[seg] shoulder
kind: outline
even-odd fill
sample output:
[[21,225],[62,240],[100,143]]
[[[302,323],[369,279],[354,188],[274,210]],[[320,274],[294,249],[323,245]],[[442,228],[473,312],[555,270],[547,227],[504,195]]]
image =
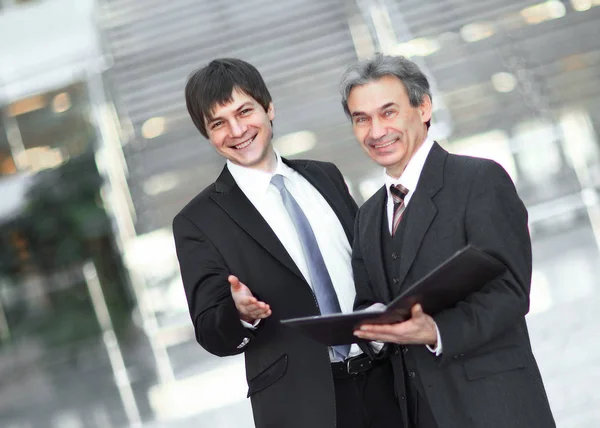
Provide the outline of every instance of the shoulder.
[[459,178],[470,181],[474,184],[477,180],[512,181],[509,175],[504,168],[500,164],[493,160],[463,155],[452,154],[448,154],[445,166],[445,176]]
[[308,168],[312,170],[316,169],[321,171],[331,177],[338,177],[342,175],[340,171],[336,165],[330,162],[321,161],[306,159],[298,159],[290,160],[286,159],[285,162],[291,167],[295,169]]
[[176,215],[173,221],[173,225],[185,219],[192,220],[190,219],[198,218],[206,209],[206,208],[210,203],[210,196],[215,193],[217,184],[213,183],[208,186],[199,193],[182,208]]

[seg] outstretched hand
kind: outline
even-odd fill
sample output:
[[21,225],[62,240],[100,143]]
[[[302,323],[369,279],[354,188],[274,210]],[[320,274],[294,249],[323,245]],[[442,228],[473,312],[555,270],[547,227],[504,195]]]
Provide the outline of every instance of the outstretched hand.
[[249,288],[244,284],[234,275],[230,275],[228,279],[233,300],[242,320],[249,323],[253,323],[257,320],[269,317],[272,313],[269,305],[256,299]]
[[368,340],[400,344],[406,345],[411,344],[419,344],[435,346],[437,343],[437,331],[435,323],[432,317],[424,313],[420,304],[416,304],[411,309],[411,318],[403,322],[385,325],[362,325],[359,329],[354,331],[355,336]]

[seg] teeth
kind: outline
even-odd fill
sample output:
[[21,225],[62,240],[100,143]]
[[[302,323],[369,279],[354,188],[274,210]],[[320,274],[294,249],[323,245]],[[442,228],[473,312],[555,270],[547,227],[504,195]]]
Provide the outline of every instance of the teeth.
[[244,142],[240,144],[235,146],[235,148],[239,150],[242,149],[246,148],[248,146],[253,142],[254,138],[253,136],[251,139],[247,140]]
[[389,141],[391,142],[373,146],[377,149],[378,149],[382,148],[387,147],[393,144],[396,140],[392,140],[394,141]]

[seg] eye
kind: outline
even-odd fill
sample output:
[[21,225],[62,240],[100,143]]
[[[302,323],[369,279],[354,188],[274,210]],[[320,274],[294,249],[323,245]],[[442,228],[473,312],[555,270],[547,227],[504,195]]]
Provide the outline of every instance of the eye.
[[252,111],[252,109],[250,108],[245,108],[247,109],[243,109],[240,113],[241,116],[245,116],[249,115]]
[[387,110],[385,111],[384,111],[383,115],[386,117],[390,117],[394,115],[395,113],[395,111],[393,110]]
[[224,123],[221,121],[217,121],[211,124],[211,129],[215,129],[221,126]]
[[361,124],[366,122],[367,120],[367,118],[363,116],[361,117],[355,117],[354,122],[356,124]]

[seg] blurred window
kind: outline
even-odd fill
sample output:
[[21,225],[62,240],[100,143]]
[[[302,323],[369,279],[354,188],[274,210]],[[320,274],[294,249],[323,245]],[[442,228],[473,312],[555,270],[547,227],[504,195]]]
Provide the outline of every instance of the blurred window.
[[94,137],[94,129],[89,120],[89,106],[85,84],[77,83],[54,91],[28,97],[13,102],[6,107],[7,119],[15,122],[18,130],[18,135],[24,151],[16,156],[23,156],[16,159],[17,164],[32,172],[38,171],[59,166],[68,159],[78,156],[91,149],[91,143]]
[[16,168],[14,160],[12,155],[12,151],[8,141],[7,131],[3,120],[0,114],[0,177],[12,174],[16,172]]
[[[130,323],[131,298],[126,287],[122,261],[116,247],[110,220],[101,197],[103,181],[96,164],[94,148],[97,135],[90,113],[90,103],[86,83],[79,82],[59,89],[14,101],[2,108],[0,135],[0,165],[3,175],[0,179],[0,192],[5,200],[0,206],[0,375],[4,385],[0,389],[0,415],[15,415],[14,423],[7,426],[47,426],[47,420],[54,420],[53,426],[75,426],[77,421],[86,418],[82,409],[66,417],[72,410],[69,404],[85,395],[75,387],[66,387],[80,383],[70,379],[84,377],[91,393],[86,396],[87,402],[107,406],[118,386],[111,381],[111,366],[92,299],[82,271],[83,264],[91,260],[96,269],[102,296],[117,338]],[[5,398],[30,396],[34,402],[45,402],[53,407],[52,415],[48,415],[48,409],[32,410],[23,400],[11,404]],[[24,373],[31,379],[42,379],[45,387],[40,389],[21,381]],[[48,393],[65,392],[64,401],[49,403]],[[90,376],[90,367],[102,375]],[[98,395],[98,391],[108,391],[105,396]]]

